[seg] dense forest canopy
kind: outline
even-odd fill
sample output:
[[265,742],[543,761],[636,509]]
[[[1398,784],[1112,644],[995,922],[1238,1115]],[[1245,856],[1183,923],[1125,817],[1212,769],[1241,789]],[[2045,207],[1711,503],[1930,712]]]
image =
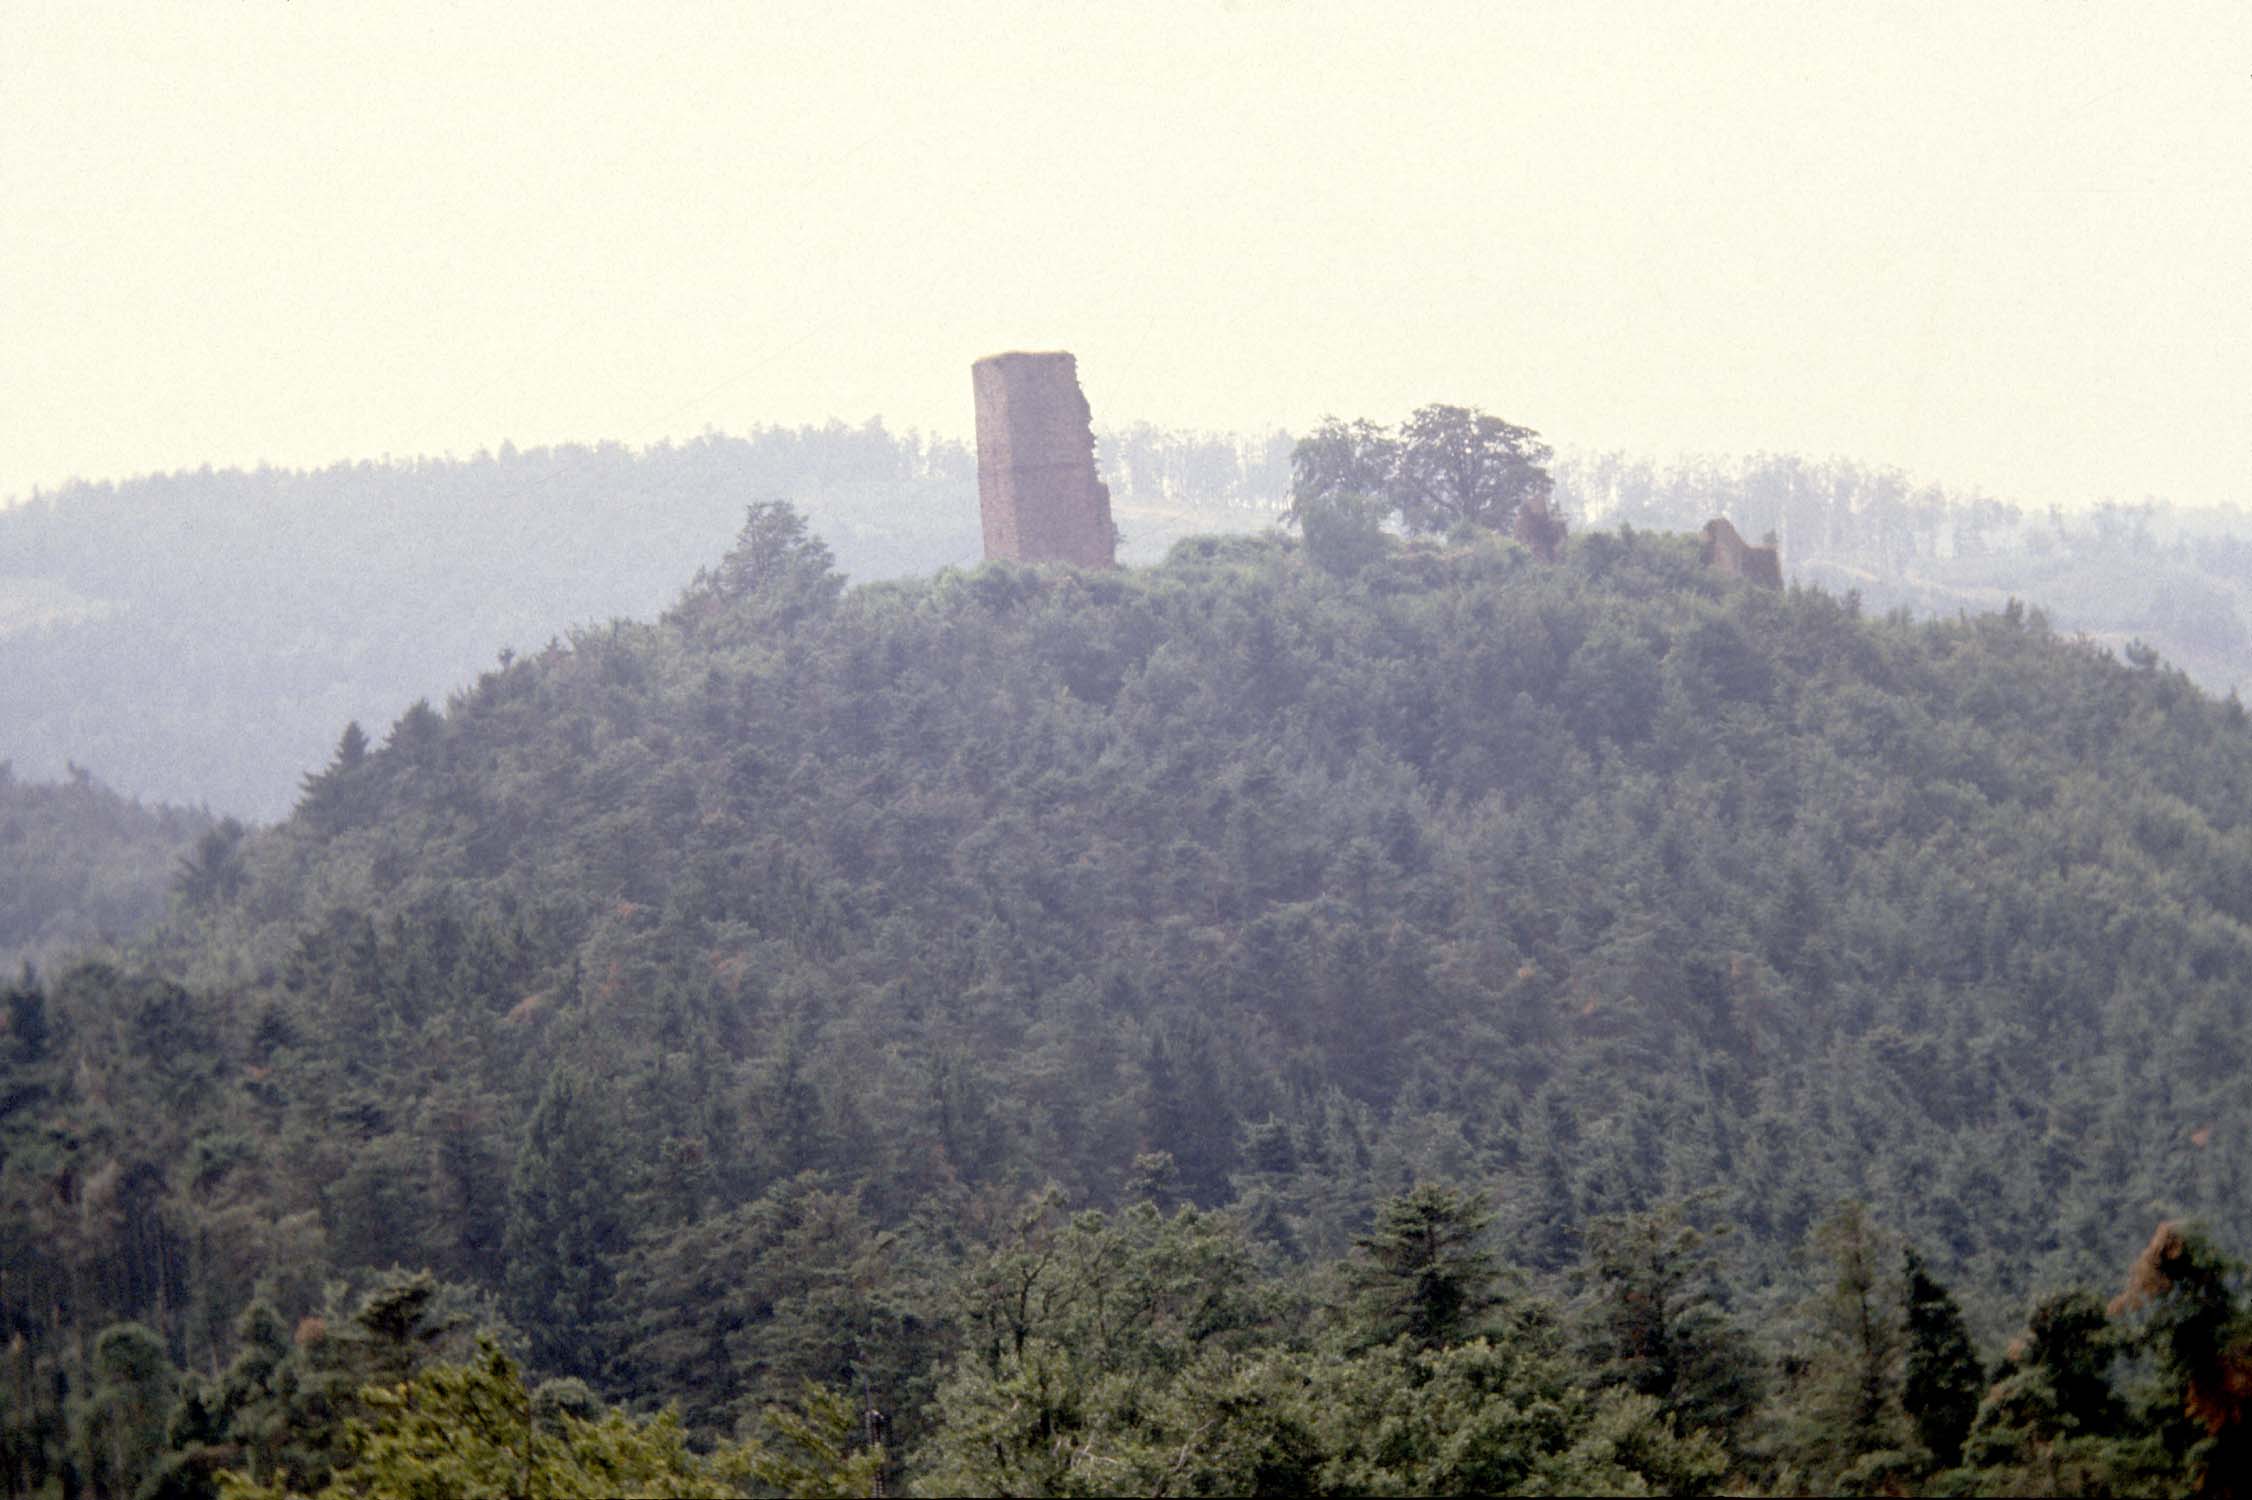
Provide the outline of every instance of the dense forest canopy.
[[[280,826],[200,843],[176,883],[177,920],[130,957],[28,975],[10,990],[0,1056],[7,1471],[12,1485],[317,1487],[356,1494],[605,1470],[696,1493],[908,1482],[942,1491],[1902,1488],[2234,1491],[2252,1338],[2233,1250],[2252,1245],[2246,995],[2252,994],[2252,741],[2243,712],[2146,655],[2124,664],[2022,608],[1924,624],[1815,589],[1753,590],[1709,574],[1684,536],[1581,529],[1554,567],[1492,534],[1321,551],[1283,535],[1187,539],[1159,567],[1098,573],[992,565],[848,589],[803,516],[767,503],[659,620],[580,627],[369,735],[348,728]],[[434,1442],[429,1412],[460,1412],[461,1444]]]

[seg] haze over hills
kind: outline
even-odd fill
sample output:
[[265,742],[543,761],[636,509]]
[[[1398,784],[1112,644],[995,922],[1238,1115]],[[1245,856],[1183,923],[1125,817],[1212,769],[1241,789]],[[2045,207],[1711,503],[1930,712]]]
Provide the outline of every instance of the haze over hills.
[[[979,553],[973,458],[961,445],[869,424],[767,430],[636,451],[612,444],[290,470],[181,472],[110,484],[79,483],[0,512],[0,753],[24,780],[56,780],[76,763],[127,794],[263,820],[281,817],[348,720],[378,734],[420,697],[441,701],[507,650],[523,654],[577,627],[655,613],[731,533],[745,503],[786,498],[799,505],[852,579],[905,577],[972,563]],[[2117,650],[2142,641],[2219,693],[2252,678],[2252,516],[2148,504],[2070,516],[1919,485],[1890,469],[1780,457],[1659,467],[1616,454],[1569,456],[1557,465],[1558,501],[1572,523],[1693,531],[1712,515],[1730,515],[1749,538],[1777,531],[1790,577],[1861,595],[1868,607],[1941,615],[1997,609],[2013,596],[2043,606],[2059,630],[2088,633]],[[1155,562],[1180,535],[1266,526],[1288,501],[1290,439],[1126,427],[1101,432],[1100,462],[1118,505],[1125,560]]]
[[[293,471],[193,471],[110,484],[77,484],[0,512],[0,752],[24,778],[57,779],[71,761],[133,794],[270,820],[281,815],[350,719],[380,731],[421,696],[443,698],[506,650],[529,651],[576,626],[655,613],[727,539],[750,501],[790,498],[805,506],[854,578],[885,578],[974,562],[979,551],[973,457],[958,445],[870,425],[768,430],[634,452],[613,444]],[[1111,437],[1128,557],[1155,558],[1180,531],[1266,505],[1287,481],[1287,442],[1125,429]],[[1212,521],[1176,513],[1181,508],[1216,510]]]
[[8,762],[0,759],[0,974],[15,975],[24,964],[51,965],[96,946],[122,945],[162,919],[179,861],[195,841],[214,830],[214,818],[200,809],[140,805],[100,785],[81,769],[56,784],[19,781]]
[[2252,587],[2250,7],[2233,3],[1215,0],[382,5],[0,5],[0,1500],[497,1500],[549,1496],[1714,1494],[2252,1499]]

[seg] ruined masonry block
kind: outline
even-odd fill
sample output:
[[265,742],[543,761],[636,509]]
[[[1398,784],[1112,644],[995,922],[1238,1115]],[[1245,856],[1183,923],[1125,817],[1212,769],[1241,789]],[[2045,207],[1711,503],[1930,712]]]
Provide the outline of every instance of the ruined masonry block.
[[972,368],[984,557],[1029,562],[1057,561],[1096,568],[1115,564],[1115,537],[1108,489],[1096,477],[1090,409],[1077,381],[1075,357],[1068,352],[1009,353],[978,359]]
[[1770,587],[1781,588],[1782,580],[1778,549],[1774,546],[1756,546],[1746,543],[1727,518],[1715,518],[1703,528],[1703,563],[1724,575],[1742,578]]

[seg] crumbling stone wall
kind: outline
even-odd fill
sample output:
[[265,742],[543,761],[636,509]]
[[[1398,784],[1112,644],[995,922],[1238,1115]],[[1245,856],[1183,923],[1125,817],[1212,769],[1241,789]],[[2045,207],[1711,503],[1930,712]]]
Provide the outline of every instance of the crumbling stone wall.
[[1096,476],[1090,409],[1078,383],[1074,356],[1066,352],[1010,352],[977,360],[972,367],[979,469],[979,488],[985,557],[1031,562],[1056,561],[1107,568],[1115,564],[1115,536],[1108,489]]
[[1512,534],[1514,539],[1525,546],[1543,562],[1554,563],[1560,559],[1566,530],[1563,521],[1553,513],[1547,494],[1536,491],[1521,500],[1513,521]]
[[1728,576],[1744,578],[1769,587],[1781,588],[1783,583],[1778,548],[1772,545],[1754,546],[1746,543],[1727,518],[1714,518],[1703,529],[1703,563]]

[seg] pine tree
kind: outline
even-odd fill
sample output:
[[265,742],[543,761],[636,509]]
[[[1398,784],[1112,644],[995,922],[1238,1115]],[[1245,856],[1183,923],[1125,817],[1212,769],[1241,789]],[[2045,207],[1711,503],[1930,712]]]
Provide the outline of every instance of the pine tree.
[[1729,1443],[1757,1405],[1762,1384],[1758,1357],[1748,1338],[1721,1306],[1712,1240],[1687,1221],[1687,1207],[1675,1202],[1648,1213],[1599,1220],[1590,1226],[1583,1276],[1589,1284],[1589,1304],[1581,1318],[1581,1353],[1596,1366],[1598,1385],[1618,1385],[1654,1399],[1683,1432],[1707,1429]]
[[1811,1345],[1805,1356],[1792,1447],[1806,1478],[1817,1488],[1848,1489],[1887,1487],[1900,1477],[1896,1471],[1908,1465],[1906,1421],[1901,1406],[1901,1369],[1905,1343],[1901,1291],[1893,1271],[1901,1262],[1897,1242],[1870,1219],[1863,1204],[1848,1201],[1812,1231],[1811,1246],[1829,1271],[1829,1282],[1806,1307]]
[[2101,1301],[2083,1288],[2045,1298],[2030,1315],[2018,1362],[2041,1375],[2053,1394],[2060,1423],[2070,1431],[2102,1435],[2116,1429],[2125,1412],[2111,1385],[2109,1370],[2122,1349]]
[[129,1496],[156,1467],[164,1448],[167,1421],[180,1380],[158,1335],[140,1323],[120,1323],[104,1329],[95,1340],[91,1369],[91,1385],[74,1414],[83,1473],[100,1495]]
[[518,1153],[510,1194],[510,1217],[504,1237],[509,1305],[531,1338],[534,1359],[541,1367],[563,1374],[598,1379],[605,1361],[599,1331],[615,1278],[614,1260],[630,1243],[624,1212],[624,1175],[611,1144],[613,1122],[593,1089],[568,1070],[560,1069],[550,1077]]
[[1952,1468],[1958,1463],[1984,1386],[1982,1371],[1967,1331],[1959,1304],[1948,1290],[1931,1277],[1920,1255],[1912,1247],[1904,1253],[1906,1351],[1902,1403],[1920,1441],[1938,1468]]
[[2124,1345],[2099,1300],[2082,1288],[2044,1298],[2031,1313],[2025,1332],[2010,1345],[2004,1371],[1983,1396],[1964,1446],[1964,1468],[1978,1472],[1980,1486],[1988,1493],[2080,1495],[2151,1493],[2173,1488],[2181,1465],[2167,1463],[2163,1450],[2130,1429],[2125,1408],[2111,1389],[2108,1372]]
[[1494,1217],[1483,1194],[1425,1184],[1380,1205],[1374,1227],[1355,1241],[1356,1258],[1348,1266],[1348,1278],[1360,1297],[1362,1328],[1377,1342],[1405,1337],[1417,1348],[1436,1349],[1472,1337],[1499,1303],[1497,1260],[1480,1242]]

